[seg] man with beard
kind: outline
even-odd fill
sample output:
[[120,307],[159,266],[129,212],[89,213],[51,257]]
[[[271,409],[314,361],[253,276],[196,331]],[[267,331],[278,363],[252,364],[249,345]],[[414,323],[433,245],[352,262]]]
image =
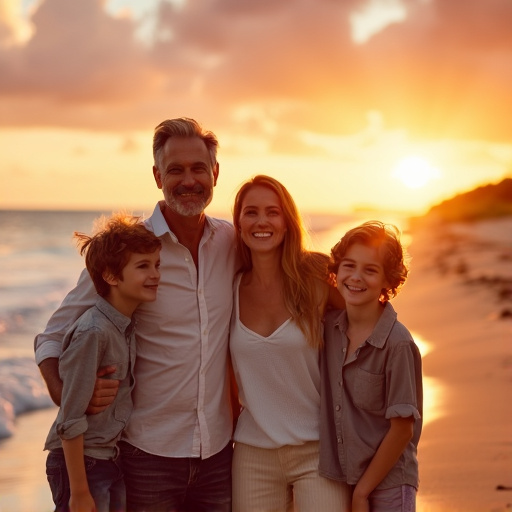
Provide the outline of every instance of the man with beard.
[[[216,158],[218,142],[214,134],[204,129],[193,119],[180,118],[164,121],[156,127],[153,140],[153,177],[164,196],[145,225],[161,239],[161,279],[156,301],[143,304],[135,313],[137,324],[137,358],[135,368],[134,409],[120,443],[127,491],[127,507],[129,511],[229,511],[231,507],[232,416],[230,402],[227,356],[229,324],[232,306],[232,283],[236,264],[233,226],[226,221],[205,216],[204,209],[211,201],[219,173],[219,165]],[[95,302],[95,292],[89,274],[84,270],[77,284],[50,319],[45,331],[35,338],[36,359],[54,401],[59,404],[62,387],[58,369],[62,338],[75,319]],[[97,389],[88,412],[98,412],[110,404],[117,390],[118,381],[108,379],[111,367],[102,371],[106,378],[97,379]]]

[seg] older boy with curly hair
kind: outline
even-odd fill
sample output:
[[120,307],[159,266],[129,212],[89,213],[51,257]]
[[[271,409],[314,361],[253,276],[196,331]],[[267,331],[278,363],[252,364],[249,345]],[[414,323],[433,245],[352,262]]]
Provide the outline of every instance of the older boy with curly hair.
[[370,221],[350,230],[331,251],[331,271],[336,274],[337,286],[346,303],[346,310],[328,312],[325,323],[325,351],[322,360],[322,388],[320,454],[320,471],[323,476],[348,483],[352,490],[352,512],[413,512],[415,507],[418,478],[417,447],[422,427],[422,374],[420,353],[409,331],[397,319],[397,315],[389,302],[404,283],[408,274],[397,227],[376,221]]

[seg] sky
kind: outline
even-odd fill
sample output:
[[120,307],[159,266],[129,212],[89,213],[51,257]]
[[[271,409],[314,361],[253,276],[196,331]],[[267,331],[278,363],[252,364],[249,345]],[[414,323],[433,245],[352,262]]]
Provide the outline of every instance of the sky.
[[0,0],[0,209],[130,209],[150,211],[161,196],[152,176],[152,136],[155,125],[167,118],[190,116],[218,135],[220,174],[210,212],[230,212],[237,188],[253,174],[270,174],[287,186],[302,211],[331,213],[378,207],[422,214],[436,203],[480,185],[498,182],[512,173],[512,1],[504,0]]

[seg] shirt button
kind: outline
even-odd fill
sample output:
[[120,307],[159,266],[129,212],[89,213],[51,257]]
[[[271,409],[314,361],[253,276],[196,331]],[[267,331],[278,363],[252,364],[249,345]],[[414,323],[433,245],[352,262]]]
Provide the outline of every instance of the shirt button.
[[188,262],[189,262],[189,258],[187,257],[185,257],[185,261]]
[[335,409],[337,410],[335,411],[340,411],[341,408],[340,405],[336,405]]

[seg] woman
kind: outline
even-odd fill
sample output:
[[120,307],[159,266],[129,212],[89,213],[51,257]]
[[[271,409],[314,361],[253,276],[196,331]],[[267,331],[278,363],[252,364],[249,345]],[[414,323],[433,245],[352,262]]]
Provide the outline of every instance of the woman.
[[296,205],[285,187],[273,178],[259,175],[244,184],[236,196],[233,215],[239,253],[242,263],[241,271],[235,280],[235,305],[231,327],[230,350],[242,408],[235,432],[235,446],[233,464],[233,512],[268,511],[325,512],[346,510],[349,503],[346,485],[320,477],[318,473],[320,388],[319,351],[322,344],[322,318],[327,302],[337,302],[337,307],[343,307],[342,299],[329,281],[326,255],[305,250],[304,231]]

